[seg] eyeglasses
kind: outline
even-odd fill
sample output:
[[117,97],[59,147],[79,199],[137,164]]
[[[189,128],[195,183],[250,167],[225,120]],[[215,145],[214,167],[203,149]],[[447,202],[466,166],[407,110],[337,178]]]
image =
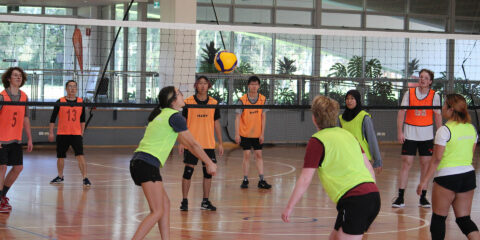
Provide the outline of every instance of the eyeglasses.
[[183,94],[179,89],[178,92],[177,91],[176,96],[180,96],[179,95],[183,96]]
[[65,88],[70,89],[77,89],[77,86],[68,86]]

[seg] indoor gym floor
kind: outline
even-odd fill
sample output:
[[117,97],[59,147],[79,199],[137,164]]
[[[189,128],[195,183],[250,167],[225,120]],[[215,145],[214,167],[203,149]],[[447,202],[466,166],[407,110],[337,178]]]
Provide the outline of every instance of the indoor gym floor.
[[[225,151],[225,156],[218,156],[218,173],[212,184],[210,200],[219,209],[215,212],[200,210],[202,195],[202,172],[200,166],[196,167],[189,196],[189,212],[180,212],[179,207],[181,199],[181,179],[184,165],[176,150],[161,173],[171,202],[171,239],[250,239],[327,239],[335,221],[336,213],[335,206],[324,193],[316,175],[306,193],[295,208],[291,223],[282,223],[280,216],[289,198],[302,167],[305,146],[277,146],[264,148],[265,174],[267,181],[273,185],[272,190],[261,190],[256,187],[258,177],[253,159],[251,163],[250,189],[239,189],[242,178],[242,151],[238,148]],[[65,183],[61,185],[52,185],[48,182],[57,175],[55,149],[37,149],[30,153],[24,153],[24,170],[8,194],[13,210],[10,214],[0,214],[0,239],[130,239],[141,221],[150,210],[141,188],[134,185],[129,172],[129,161],[134,148],[87,148],[85,152],[88,165],[88,175],[93,185],[88,189],[83,190],[80,171],[71,151],[65,162]],[[419,178],[419,165],[417,159],[412,169],[406,194],[406,207],[402,209],[391,209],[392,198],[396,195],[397,176],[400,166],[400,144],[381,144],[384,163],[383,171],[377,178],[382,200],[381,212],[363,239],[430,239],[429,226],[432,209],[422,209],[417,206],[418,198],[415,191]],[[447,220],[447,239],[466,239],[457,226],[452,211]],[[472,209],[472,219],[480,224],[480,196],[476,192]],[[147,235],[146,239],[161,239],[157,226]]]

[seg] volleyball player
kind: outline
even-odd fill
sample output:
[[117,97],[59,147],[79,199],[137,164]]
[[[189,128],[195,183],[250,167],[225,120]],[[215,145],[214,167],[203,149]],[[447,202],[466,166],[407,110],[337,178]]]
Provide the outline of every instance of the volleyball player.
[[130,162],[130,170],[132,178],[136,185],[141,186],[148,202],[150,210],[149,214],[140,224],[132,239],[143,239],[155,224],[158,224],[162,239],[170,239],[170,201],[164,188],[159,168],[164,166],[176,140],[177,140],[191,151],[191,153],[197,157],[206,164],[206,170],[208,174],[215,175],[216,171],[216,165],[204,151],[201,145],[197,142],[189,131],[184,117],[178,111],[185,105],[182,93],[172,85],[161,89],[158,98],[159,104],[152,112],[148,118],[149,122],[144,135]]
[[319,131],[310,138],[306,150],[303,169],[287,205],[282,214],[282,220],[288,223],[294,207],[306,191],[311,182],[313,176],[317,171],[321,182],[327,194],[336,205],[338,213],[334,227],[329,239],[361,239],[380,211],[380,198],[379,191],[375,183],[374,171],[370,163],[364,154],[357,140],[346,130],[335,126],[339,110],[339,103],[332,99],[324,96],[316,96],[312,104],[312,121]]
[[356,90],[351,90],[347,92],[345,99],[346,107],[343,114],[339,116],[341,127],[353,134],[360,144],[366,155],[371,162],[373,157],[373,167],[378,175],[382,170],[382,161],[375,132],[370,114],[362,109],[361,98],[360,92]]
[[[403,144],[401,156],[402,160],[401,169],[399,173],[398,182],[399,187],[398,196],[392,204],[393,208],[400,208],[405,206],[404,201],[404,194],[408,179],[408,174],[418,149],[420,158],[421,178],[425,175],[427,169],[430,162],[433,151],[433,116],[434,116],[437,130],[442,124],[441,114],[439,110],[425,109],[411,109],[407,110],[403,109],[398,111],[397,122],[397,137],[399,142]],[[409,89],[403,97],[401,106],[440,106],[440,97],[431,87],[434,77],[434,72],[423,68],[419,73],[418,87]],[[419,203],[419,207],[429,208],[432,204],[426,199],[427,185],[420,196]]]
[[[56,144],[57,158],[57,165],[58,175],[49,183],[56,184],[63,183],[64,179],[63,171],[64,169],[64,160],[66,157],[66,153],[69,147],[72,146],[76,158],[81,172],[84,186],[90,186],[91,183],[87,176],[87,169],[83,151],[83,135],[85,127],[85,107],[79,106],[55,106],[50,118],[49,131],[49,136],[48,138],[50,142],[54,142],[54,134],[53,132],[57,115],[59,119],[57,130]],[[61,98],[56,102],[67,103],[82,103],[83,99],[76,96],[77,94],[77,83],[73,80],[68,80],[65,86],[67,96]]]
[[457,224],[463,233],[470,239],[480,239],[480,235],[477,227],[470,217],[473,198],[476,185],[476,176],[475,171],[472,165],[472,161],[478,137],[475,127],[471,124],[471,120],[464,97],[458,94],[448,94],[442,109],[442,115],[447,121],[445,125],[438,129],[435,138],[435,142],[432,159],[425,174],[422,177],[420,183],[417,188],[417,194],[422,194],[422,190],[426,188],[432,176],[436,171],[432,193],[432,209],[433,213],[431,219],[430,231],[433,240],[444,239],[446,226],[445,222],[451,205],[455,215]]
[[[236,111],[235,130],[235,140],[243,149],[243,170],[244,178],[241,185],[241,188],[248,188],[249,183],[248,178],[249,164],[251,151],[252,147],[254,151],[254,155],[259,176],[258,188],[265,189],[270,189],[271,185],[267,183],[264,178],[262,148],[264,140],[264,136],[266,121],[266,109],[240,109]],[[251,76],[248,80],[247,84],[249,93],[243,95],[238,102],[239,105],[264,105],[266,101],[266,97],[258,92],[260,85],[260,79],[256,76]]]
[[[22,132],[24,129],[27,136],[27,151],[31,152],[33,147],[28,107],[24,106],[5,105],[5,106],[0,105],[0,186],[3,186],[0,195],[0,212],[9,212],[13,209],[9,202],[9,198],[5,196],[23,169],[23,156],[22,147],[20,143],[22,139]],[[20,89],[25,83],[27,79],[26,73],[20,67],[10,67],[2,76],[2,81],[4,89],[0,94],[0,102],[6,101],[27,102],[29,97]],[[7,165],[12,167],[6,176]]]
[[[187,126],[192,135],[202,146],[205,152],[215,164],[216,163],[215,148],[215,140],[214,131],[219,142],[218,149],[221,157],[224,151],[220,121],[220,113],[218,108],[183,108],[182,114],[187,120]],[[188,193],[190,188],[194,167],[198,162],[198,158],[192,154],[188,148],[184,150],[184,146],[180,144],[179,149],[180,154],[184,154],[184,160],[185,166],[182,181],[182,192],[183,198],[181,203],[180,210],[184,211],[188,211]],[[208,90],[213,86],[206,76],[199,76],[196,80],[194,86],[196,94],[185,99],[185,104],[202,105],[218,105],[218,101],[208,95]],[[201,205],[201,209],[205,210],[216,211],[216,207],[211,203],[209,199],[212,177],[206,170],[205,164],[202,161],[203,171],[203,199]]]

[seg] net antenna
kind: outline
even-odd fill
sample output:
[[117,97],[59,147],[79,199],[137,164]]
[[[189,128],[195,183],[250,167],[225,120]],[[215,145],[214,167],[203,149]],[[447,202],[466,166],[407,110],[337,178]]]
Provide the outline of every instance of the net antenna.
[[[108,66],[111,58],[114,51],[115,45],[118,38],[121,30],[122,30],[122,27],[119,27],[116,34],[114,39],[106,61],[100,78],[99,81],[100,81],[96,88],[94,96],[93,101],[95,104],[97,102],[97,98],[101,89],[104,87],[102,83],[103,83]],[[129,12],[135,0],[131,0],[125,13],[122,21],[128,21]],[[93,110],[97,108],[94,106],[95,107],[91,107],[89,113],[89,117],[85,125],[85,130],[86,130],[93,116]]]
[[[466,85],[467,83],[468,85],[469,81],[466,74],[465,67],[465,63],[469,60],[470,60],[471,55],[477,44],[478,39],[477,41],[476,39],[470,51],[467,56],[463,59],[461,67],[465,80]],[[475,117],[477,129],[477,133],[479,133],[480,132],[479,128],[480,124],[478,116],[477,108],[476,107],[475,100],[473,92],[473,86],[471,87],[469,96],[471,100],[471,105],[473,106],[475,113]],[[476,19],[472,25],[471,33],[472,32],[474,32],[474,28],[476,21]],[[479,8],[478,6],[475,11],[475,16],[478,16]]]
[[[235,143],[235,142],[234,138],[231,137],[228,128],[228,116],[226,119],[226,125],[224,127],[226,135],[229,140],[230,141]],[[213,4],[213,0],[211,0],[211,3],[215,18],[217,26],[218,25],[220,25],[218,19],[214,3]],[[222,32],[221,30],[219,31],[223,47],[224,50],[226,50],[226,48]],[[228,108],[227,111],[227,116],[228,114]]]

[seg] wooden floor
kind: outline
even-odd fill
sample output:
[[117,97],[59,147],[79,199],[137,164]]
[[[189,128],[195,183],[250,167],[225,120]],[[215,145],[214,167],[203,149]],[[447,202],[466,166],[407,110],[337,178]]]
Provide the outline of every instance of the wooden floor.
[[[218,157],[219,163],[218,174],[214,179],[210,199],[218,208],[217,212],[200,211],[200,204],[202,197],[202,171],[198,166],[194,173],[192,188],[189,196],[190,212],[179,212],[181,197],[181,178],[183,171],[182,159],[175,153],[174,157],[167,162],[166,168],[162,170],[165,186],[171,201],[171,239],[247,239],[251,240],[264,239],[327,239],[336,217],[335,206],[327,197],[316,177],[307,192],[294,210],[292,223],[286,224],[281,221],[280,215],[288,200],[302,166],[305,147],[280,146],[264,148],[266,180],[274,186],[271,190],[260,190],[256,188],[257,174],[252,163],[250,189],[239,189],[242,177],[241,162],[242,151],[238,149],[228,150],[224,157]],[[49,181],[56,176],[56,162],[54,149],[36,150],[24,155],[24,170],[15,184],[8,193],[13,210],[10,214],[0,214],[0,239],[130,239],[140,222],[146,215],[149,209],[141,189],[133,184],[129,174],[128,165],[133,149],[85,149],[89,175],[93,185],[90,189],[83,189],[81,176],[74,158],[70,156],[66,162],[64,185],[50,185]],[[391,203],[396,191],[397,172],[400,166],[400,145],[381,145],[384,162],[384,171],[376,180],[381,192],[382,204],[381,212],[364,239],[430,239],[429,230],[431,210],[419,208],[415,189],[419,178],[418,161],[414,166],[406,194],[406,207],[402,209],[391,209]],[[447,220],[447,239],[465,239],[455,223],[453,213]],[[473,220],[480,224],[480,202],[478,192],[474,200],[472,216]],[[146,239],[160,239],[159,231],[155,226]]]

